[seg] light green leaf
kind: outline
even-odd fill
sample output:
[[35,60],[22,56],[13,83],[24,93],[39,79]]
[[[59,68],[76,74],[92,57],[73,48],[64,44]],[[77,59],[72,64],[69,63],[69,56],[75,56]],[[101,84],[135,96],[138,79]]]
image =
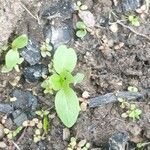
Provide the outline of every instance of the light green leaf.
[[28,39],[27,35],[24,34],[20,36],[15,39],[12,43],[12,49],[19,49],[25,47],[28,43]]
[[56,111],[59,117],[66,127],[67,126],[69,128],[73,126],[74,125],[76,121],[80,110],[79,103],[78,99],[75,93],[72,89],[68,88],[66,90],[62,90],[58,91],[57,95],[56,93],[55,101],[55,105]]
[[55,71],[59,74],[66,70],[67,71],[72,72],[75,67],[77,60],[77,56],[74,50],[75,49],[69,48],[68,48],[64,45],[62,45],[58,47],[54,55],[54,67]]
[[76,36],[80,38],[83,38],[85,35],[86,37],[87,31],[85,30],[79,30],[76,32]]
[[56,91],[60,89],[61,89],[61,80],[59,75],[57,74],[52,74],[54,75],[50,76],[49,81],[50,79],[50,85],[49,85],[52,89]]
[[77,73],[74,77],[74,85],[78,84],[76,83],[81,83],[84,78],[84,74],[80,73]]
[[76,23],[77,30],[78,29],[86,29],[86,26],[84,22],[80,21]]
[[46,115],[44,115],[43,122],[43,128],[45,133],[47,134],[49,129],[49,125],[48,116]]
[[17,64],[20,60],[19,56],[19,52],[16,50],[12,50],[12,49],[8,51],[5,57],[5,63],[7,68],[10,69],[11,69],[17,65]]

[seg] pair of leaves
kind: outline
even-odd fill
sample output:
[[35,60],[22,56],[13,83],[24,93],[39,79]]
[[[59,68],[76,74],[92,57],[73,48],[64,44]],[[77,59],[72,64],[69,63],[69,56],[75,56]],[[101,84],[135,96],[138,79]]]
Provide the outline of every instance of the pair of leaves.
[[11,48],[7,53],[5,57],[5,68],[7,68],[10,72],[15,66],[16,68],[17,64],[21,64],[23,62],[23,58],[20,58],[19,54],[18,49],[22,48],[27,45],[28,41],[28,37],[26,35],[22,35],[20,36],[13,41],[11,46],[12,50]]
[[[55,98],[55,105],[56,111],[62,122],[68,127],[72,127],[76,121],[79,113],[80,108],[79,105],[79,101],[75,92],[69,87],[70,83],[74,83],[75,84],[79,83],[83,80],[84,76],[84,75],[79,73],[75,76],[73,77],[71,73],[74,69],[77,62],[77,56],[75,52],[72,48],[68,48],[64,45],[62,45],[58,47],[54,55],[53,65],[56,72],[46,80],[49,80],[45,83],[45,85],[48,86],[47,89],[49,88],[49,85],[53,90],[58,91]],[[47,83],[48,83],[47,85],[46,84]]]
[[77,21],[76,28],[78,29],[76,33],[77,37],[82,38],[87,34],[87,32],[86,28],[87,28],[84,22],[80,21],[78,23]]
[[128,19],[133,26],[140,26],[139,18],[136,16],[130,15],[128,18]]

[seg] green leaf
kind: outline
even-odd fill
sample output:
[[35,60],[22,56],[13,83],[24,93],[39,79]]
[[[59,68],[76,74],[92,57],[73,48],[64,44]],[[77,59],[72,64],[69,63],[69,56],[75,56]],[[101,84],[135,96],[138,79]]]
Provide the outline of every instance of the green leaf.
[[67,71],[72,72],[75,67],[77,60],[77,56],[74,50],[75,49],[69,48],[68,48],[64,45],[62,45],[58,47],[54,55],[54,67],[55,71],[59,74],[63,72],[63,71]]
[[55,105],[56,111],[59,117],[66,127],[67,126],[69,128],[73,126],[74,125],[76,121],[80,110],[79,103],[78,99],[75,92],[72,89],[68,88],[64,90],[63,89],[57,92],[59,93],[56,94],[55,101]]
[[45,133],[47,134],[49,129],[49,127],[48,116],[46,115],[44,115],[43,122],[43,128]]
[[54,75],[50,76],[49,81],[50,79],[50,85],[49,85],[52,89],[56,91],[60,89],[61,89],[62,85],[61,87],[61,79],[59,75],[57,74],[52,74]]
[[80,73],[77,73],[74,77],[74,85],[78,84],[76,83],[81,83],[84,78],[84,74]]
[[70,72],[66,71],[65,71],[60,74],[62,85],[62,87],[69,87],[69,84],[72,83],[73,83],[74,79],[74,78]]
[[87,28],[84,22],[80,21],[76,23],[76,28],[79,29],[86,29]]
[[79,30],[76,32],[76,36],[80,38],[83,38],[85,35],[86,37],[87,31],[85,30]]
[[5,63],[7,68],[10,69],[11,69],[16,66],[19,61],[20,63],[19,52],[16,50],[12,50],[12,49],[8,51],[5,57]]
[[12,43],[12,49],[19,49],[25,47],[28,43],[28,39],[27,35],[24,34],[20,36],[15,39]]
[[132,16],[131,14],[128,18],[129,21],[132,22],[134,18],[133,14]]

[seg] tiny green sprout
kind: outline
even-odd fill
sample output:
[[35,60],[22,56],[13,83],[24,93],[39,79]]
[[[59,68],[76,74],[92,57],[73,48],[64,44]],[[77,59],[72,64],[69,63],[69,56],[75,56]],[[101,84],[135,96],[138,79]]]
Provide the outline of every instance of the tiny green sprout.
[[133,92],[138,92],[138,88],[134,86],[129,86],[128,89],[128,91]]
[[130,15],[128,17],[129,22],[134,26],[140,26],[140,24],[138,16]]
[[141,143],[137,143],[136,148],[137,146],[137,150],[144,150],[145,146],[150,145],[150,142],[139,142]]
[[12,131],[6,128],[4,130],[5,135],[6,134],[8,139],[13,139],[14,138],[22,131],[23,127],[21,126],[16,129]]
[[80,109],[79,105],[79,101],[76,94],[70,86],[70,84],[75,84],[79,83],[83,80],[84,76],[83,74],[79,73],[77,75],[73,76],[72,73],[76,65],[77,61],[77,56],[74,50],[75,49],[69,48],[68,49],[66,45],[62,45],[58,47],[54,55],[53,64],[53,74],[46,79],[42,84],[42,87],[45,88],[44,93],[52,93],[53,91],[57,91],[55,98],[55,108],[58,115],[61,120],[64,124],[66,126],[69,128],[73,126],[75,123],[77,119]]
[[52,49],[52,46],[48,43],[50,43],[50,40],[48,39],[46,39],[46,41],[42,43],[41,48],[40,47],[42,57],[51,56],[51,53],[50,53]]
[[140,116],[142,112],[141,110],[137,108],[135,104],[131,104],[127,102],[123,99],[119,98],[121,99],[119,99],[121,103],[120,107],[127,110],[125,111],[127,112],[122,113],[122,115],[120,115],[124,118],[127,118],[128,117],[133,119],[133,121],[139,120],[140,118]]
[[45,134],[47,134],[49,129],[49,121],[48,117],[49,111],[45,110],[40,110],[42,111],[35,111],[37,112],[35,113],[41,117],[43,121],[42,122],[42,126]]
[[76,29],[77,27],[76,35],[77,37],[82,38],[85,36],[86,36],[87,32],[87,28],[84,22],[80,21],[76,23]]
[[76,6],[76,10],[81,11],[87,10],[89,8],[87,6],[81,3],[81,1],[77,1]]
[[13,70],[14,67],[17,71],[19,70],[18,65],[22,63],[24,59],[20,57],[18,49],[20,49],[24,47],[28,44],[28,39],[27,35],[24,34],[18,37],[13,41],[11,45],[11,49],[6,53],[5,58],[5,65],[2,69],[2,72],[5,73],[10,71]]
[[89,150],[90,146],[90,143],[86,143],[88,142],[84,139],[85,140],[81,140],[77,142],[76,138],[72,137],[71,136],[70,143],[69,142],[68,146],[67,150]]

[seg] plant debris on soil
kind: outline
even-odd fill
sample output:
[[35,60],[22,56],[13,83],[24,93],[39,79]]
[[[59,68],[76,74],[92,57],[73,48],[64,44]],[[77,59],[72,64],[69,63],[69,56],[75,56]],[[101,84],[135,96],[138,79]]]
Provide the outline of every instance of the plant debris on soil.
[[[19,66],[20,72],[14,70],[7,73],[1,73],[0,80],[0,149],[13,150],[69,150],[73,146],[72,150],[84,150],[88,149],[93,150],[150,150],[150,23],[149,0],[81,0],[81,4],[87,6],[87,10],[77,10],[76,7],[78,0],[21,0],[7,0],[0,0],[0,71],[5,63],[5,53],[4,46],[9,46],[12,41],[18,36],[25,33],[29,38],[28,45],[19,50],[20,55],[24,58],[24,62]],[[52,57],[58,47],[63,44],[75,49],[78,57],[77,65],[73,73],[82,72],[85,76],[84,81],[80,84],[73,87],[77,92],[80,102],[81,110],[76,123],[72,128],[66,128],[57,116],[54,105],[54,95],[44,94],[41,84],[48,75],[51,75],[49,64],[53,62]],[[119,98],[125,99],[126,104],[135,104],[139,110],[141,110],[140,118],[134,121],[129,117],[123,118],[122,114],[128,111],[127,108],[120,108]],[[86,25],[87,34],[82,38],[76,37],[76,22],[83,21]],[[49,43],[52,48],[50,52],[50,56],[41,57],[41,45],[49,38]],[[127,18],[131,15],[135,16],[139,18],[139,26],[133,26]],[[128,91],[129,86],[137,88],[137,91]],[[43,114],[37,115],[37,111]],[[74,137],[74,141],[70,140]]]

